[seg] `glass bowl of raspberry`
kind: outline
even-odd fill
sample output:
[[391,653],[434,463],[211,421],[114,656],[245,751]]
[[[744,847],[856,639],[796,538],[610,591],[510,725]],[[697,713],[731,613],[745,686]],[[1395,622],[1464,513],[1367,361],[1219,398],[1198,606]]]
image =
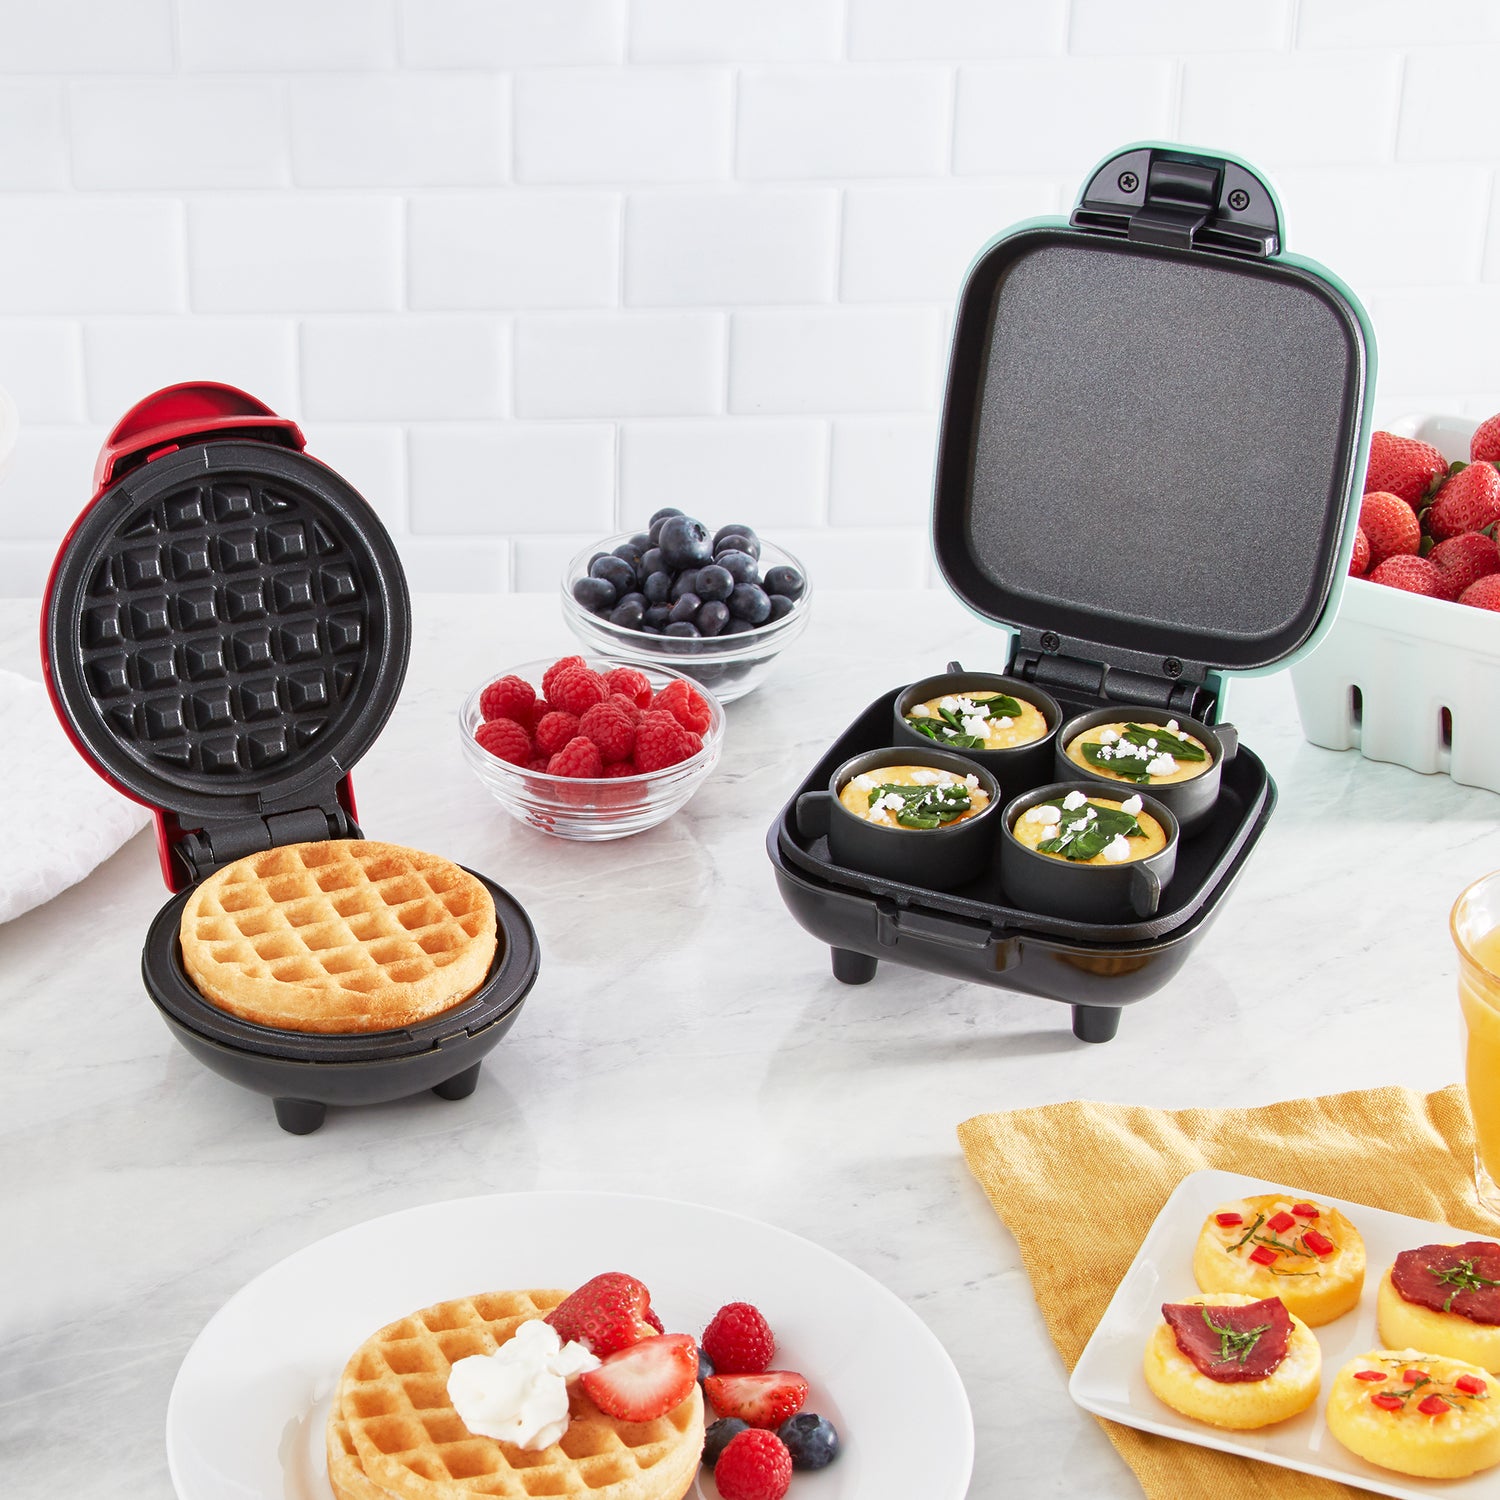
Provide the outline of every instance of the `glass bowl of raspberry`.
[[712,533],[701,523],[671,508],[657,512],[640,531],[607,537],[571,559],[560,582],[565,622],[584,647],[626,661],[660,666],[684,674],[728,704],[760,686],[781,654],[806,628],[812,599],[811,583],[798,559],[743,525],[724,526]]
[[657,666],[596,657],[573,656],[527,662],[487,679],[468,696],[459,713],[463,754],[478,778],[507,812],[526,824],[562,838],[595,842],[623,837],[652,828],[683,806],[711,773],[721,753],[726,719],[716,696],[678,672]]

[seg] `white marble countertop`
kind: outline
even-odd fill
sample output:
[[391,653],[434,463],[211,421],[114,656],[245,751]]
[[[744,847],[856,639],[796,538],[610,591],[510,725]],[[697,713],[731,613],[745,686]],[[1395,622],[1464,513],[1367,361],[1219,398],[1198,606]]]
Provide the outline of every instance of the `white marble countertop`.
[[[877,1277],[915,1308],[951,1352],[971,1397],[978,1439],[971,1497],[1138,1494],[1095,1421],[1074,1407],[1012,1242],[962,1163],[953,1128],[972,1113],[1084,1097],[1175,1106],[1243,1104],[1393,1082],[1434,1089],[1457,1076],[1457,1018],[1446,912],[1459,889],[1500,862],[1494,795],[1304,743],[1285,676],[1236,684],[1231,716],[1280,784],[1281,805],[1223,914],[1170,985],[1125,1012],[1116,1041],[1095,1047],[1073,1039],[1066,1006],[886,965],[868,987],[835,983],[824,947],[797,927],[780,902],[762,843],[773,814],[837,732],[877,694],[959,658],[974,666],[995,661],[996,638],[941,593],[820,595],[811,627],[763,689],[733,706],[722,765],[686,810],[653,832],[607,845],[564,844],[509,820],[460,760],[454,711],[473,683],[518,661],[572,649],[553,597],[418,599],[412,665],[396,714],[355,775],[363,825],[372,836],[429,847],[494,875],[526,905],[542,939],[542,973],[522,1016],[462,1104],[431,1099],[332,1114],[320,1133],[298,1139],[277,1129],[268,1102],[205,1071],[173,1040],[140,986],[139,953],[148,922],[165,899],[149,834],[140,835],[78,887],[0,929],[0,1202],[0,1465],[7,1497],[170,1500],[162,1432],[176,1365],[208,1317],[243,1283],[285,1255],[335,1230],[396,1209],[482,1192],[567,1187],[644,1192],[737,1209],[816,1240]],[[37,676],[34,607],[0,603],[0,665]],[[1016,1365],[1035,1372],[1023,1404],[1007,1398]]]

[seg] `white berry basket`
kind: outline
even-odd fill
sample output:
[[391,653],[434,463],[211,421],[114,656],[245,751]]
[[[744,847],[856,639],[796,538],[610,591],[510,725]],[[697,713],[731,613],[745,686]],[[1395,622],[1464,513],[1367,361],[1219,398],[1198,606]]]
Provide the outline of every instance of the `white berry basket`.
[[[1500,792],[1500,614],[1349,578],[1334,623],[1318,646],[1290,669],[1304,735],[1311,743],[1335,750],[1358,749],[1366,758],[1399,764],[1426,774],[1446,774],[1458,782]],[[1450,460],[1466,460],[1476,421],[1452,415],[1403,418],[1388,430],[1433,444]]]

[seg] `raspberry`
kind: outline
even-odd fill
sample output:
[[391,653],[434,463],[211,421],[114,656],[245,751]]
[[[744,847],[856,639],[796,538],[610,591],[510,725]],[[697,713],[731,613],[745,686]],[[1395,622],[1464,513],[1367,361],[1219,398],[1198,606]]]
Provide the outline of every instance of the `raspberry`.
[[635,723],[620,709],[613,707],[608,701],[591,706],[582,716],[579,722],[579,733],[592,741],[598,747],[604,764],[624,761],[629,758],[634,748],[636,736]]
[[545,755],[534,756],[526,762],[527,770],[545,772],[547,770],[551,757]]
[[578,666],[558,675],[548,692],[548,698],[558,709],[580,716],[589,708],[605,700],[608,695],[602,679],[587,667]]
[[520,721],[534,736],[537,727],[545,715],[555,710],[555,705],[550,704],[542,697],[538,695],[530,707],[527,718]]
[[704,699],[685,682],[679,679],[671,682],[654,697],[651,704],[652,709],[662,709],[671,713],[684,728],[701,734],[708,729],[712,721],[710,712]]
[[641,707],[634,699],[619,693],[613,693],[606,701],[626,714],[632,724],[637,723],[642,711]]
[[639,670],[628,667],[616,667],[604,675],[604,682],[609,693],[622,695],[630,699],[636,707],[644,709],[650,705],[652,698],[652,689],[648,678]]
[[576,715],[558,710],[553,710],[546,714],[538,724],[535,733],[537,750],[550,756],[562,750],[567,743],[578,734],[579,721]]
[[522,726],[507,718],[496,718],[481,724],[474,735],[477,743],[491,754],[500,759],[516,765],[525,765],[532,755],[532,746],[530,738]]
[[736,1302],[720,1308],[705,1330],[701,1342],[702,1348],[718,1374],[760,1373],[770,1369],[775,1349],[775,1339],[763,1315],[750,1303]]
[[724,1449],[714,1469],[719,1495],[725,1500],[781,1500],[790,1486],[792,1475],[791,1457],[785,1445],[774,1432],[750,1429],[735,1435]]
[[598,748],[588,739],[580,735],[573,738],[558,752],[551,757],[546,770],[552,775],[576,778],[600,778],[603,773],[603,766]]
[[631,776],[639,774],[639,769],[633,759],[626,759],[605,765],[603,773],[605,778],[618,778]]
[[556,704],[552,696],[552,690],[557,677],[571,668],[585,666],[584,659],[579,656],[569,656],[560,659],[545,671],[542,678],[542,696]]
[[507,675],[486,687],[481,695],[480,706],[484,720],[506,719],[515,721],[528,731],[533,727],[529,716],[537,695],[529,683],[513,675]]
[[694,753],[688,733],[671,713],[652,708],[643,713],[637,728],[635,751],[635,759],[639,772],[656,771],[683,761]]

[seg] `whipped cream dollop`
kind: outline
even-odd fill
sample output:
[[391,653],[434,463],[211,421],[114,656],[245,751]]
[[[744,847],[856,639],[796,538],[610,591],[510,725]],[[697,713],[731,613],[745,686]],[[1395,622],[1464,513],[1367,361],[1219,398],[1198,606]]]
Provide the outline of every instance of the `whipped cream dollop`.
[[446,1388],[455,1411],[471,1433],[497,1439],[534,1452],[557,1442],[569,1427],[568,1381],[599,1366],[601,1362],[579,1341],[563,1344],[553,1327],[539,1319],[523,1323],[510,1340],[491,1354],[466,1357],[452,1364]]

